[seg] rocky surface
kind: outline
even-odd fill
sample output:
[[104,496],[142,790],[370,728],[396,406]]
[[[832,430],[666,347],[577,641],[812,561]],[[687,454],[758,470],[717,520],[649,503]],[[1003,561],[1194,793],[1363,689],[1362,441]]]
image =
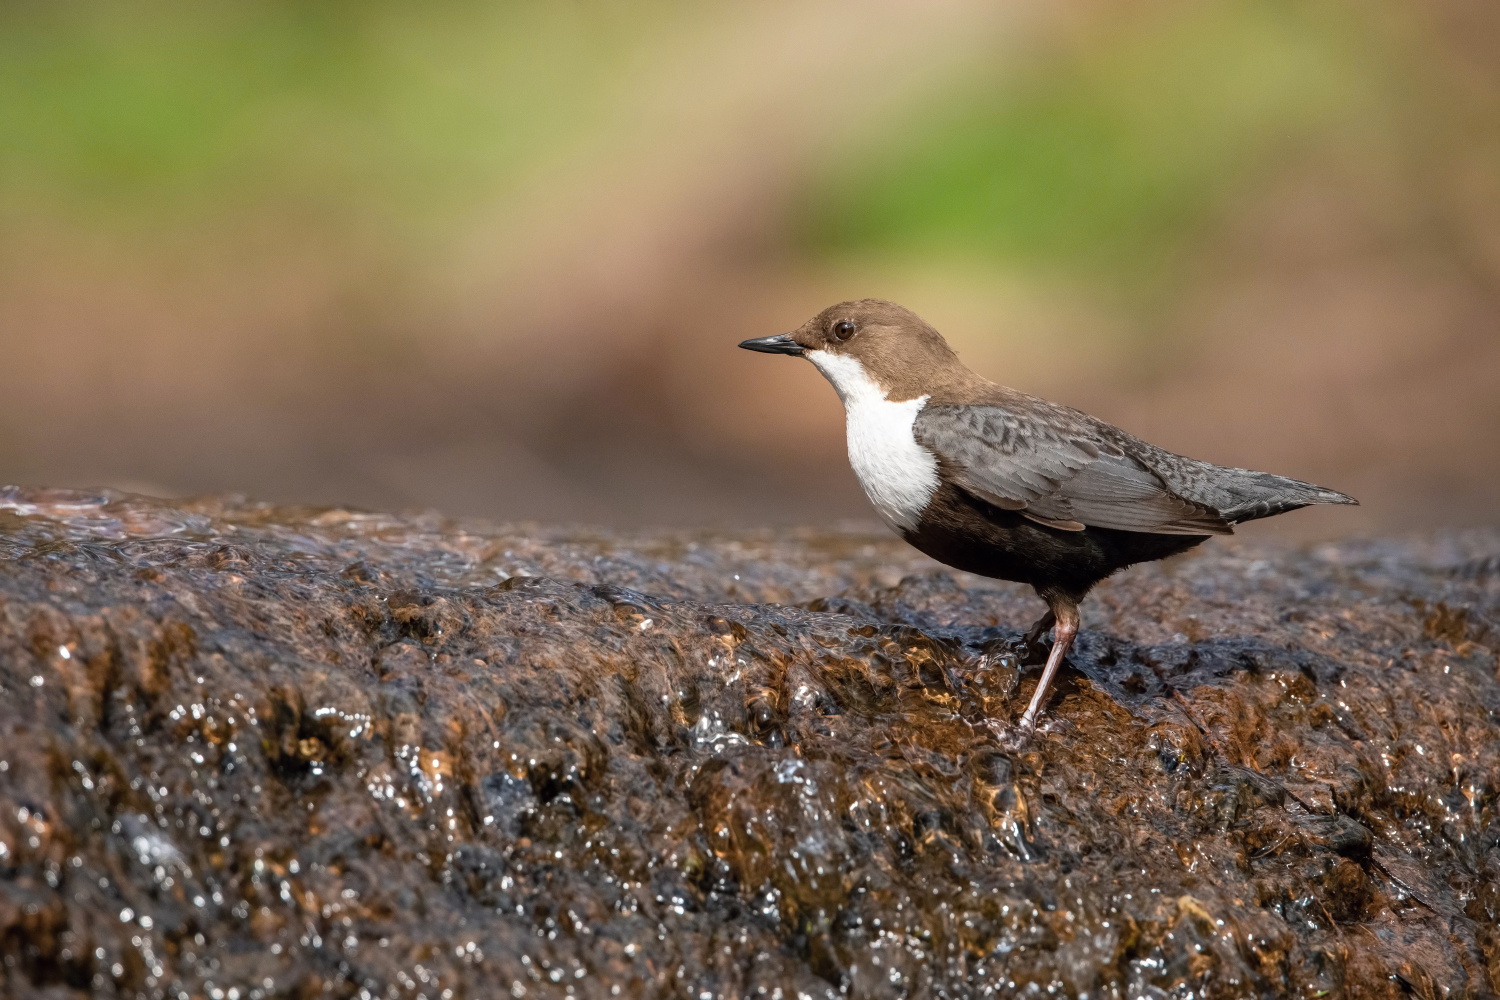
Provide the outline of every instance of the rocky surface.
[[1037,678],[1006,645],[1041,609],[1022,589],[946,573],[888,537],[853,530],[755,535],[614,535],[490,528],[429,518],[10,489],[0,491],[0,969],[5,995],[192,997],[685,997],[1484,997],[1500,985],[1500,531],[1292,549],[1217,540],[1192,557],[1132,570],[1098,590],[1042,731],[1022,746],[1011,728]]

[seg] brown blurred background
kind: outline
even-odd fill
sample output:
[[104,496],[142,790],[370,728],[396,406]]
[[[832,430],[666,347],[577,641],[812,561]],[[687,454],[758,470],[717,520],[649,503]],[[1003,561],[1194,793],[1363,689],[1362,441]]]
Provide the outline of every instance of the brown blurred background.
[[790,523],[870,516],[845,461],[838,401],[809,365],[736,351],[738,339],[786,331],[834,300],[871,295],[901,300],[939,327],[974,367],[998,381],[1084,408],[1175,451],[1311,479],[1359,496],[1363,508],[1307,511],[1248,529],[1304,537],[1494,522],[1500,494],[1500,7],[1487,0],[1133,3],[788,0],[751,4],[572,2],[15,2],[0,10],[0,482],[125,488],[162,495],[235,490],[266,499],[616,525]]

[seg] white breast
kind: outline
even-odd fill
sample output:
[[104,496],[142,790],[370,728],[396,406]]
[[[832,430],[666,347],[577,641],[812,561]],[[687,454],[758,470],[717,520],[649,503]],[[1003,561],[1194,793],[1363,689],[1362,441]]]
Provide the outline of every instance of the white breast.
[[939,483],[936,457],[914,440],[913,423],[929,396],[898,402],[887,400],[885,391],[867,373],[858,359],[821,350],[807,351],[806,355],[836,389],[846,411],[847,438],[849,461],[866,494],[884,521],[897,531],[914,529]]

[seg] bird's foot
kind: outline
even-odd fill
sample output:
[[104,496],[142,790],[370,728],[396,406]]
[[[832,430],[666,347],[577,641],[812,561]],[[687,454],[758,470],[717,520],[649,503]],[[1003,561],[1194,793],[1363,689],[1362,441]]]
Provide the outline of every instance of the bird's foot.
[[1056,613],[1050,609],[1029,628],[1027,632],[1018,640],[1017,647],[1022,665],[1031,665],[1046,662],[1050,656],[1051,644],[1044,641],[1045,637],[1056,624]]
[[1017,753],[1029,748],[1035,736],[1035,727],[1018,724],[1008,724],[994,719],[990,727],[1000,748],[1006,752]]
[[1051,644],[1043,639],[1024,636],[1014,642],[1013,647],[1021,665],[1026,666],[1038,665],[1046,662],[1051,651]]
[[1007,669],[1018,670],[1023,664],[1014,642],[1004,642],[986,647],[988,651],[980,653],[976,659],[972,661],[974,673],[980,673],[995,669]]

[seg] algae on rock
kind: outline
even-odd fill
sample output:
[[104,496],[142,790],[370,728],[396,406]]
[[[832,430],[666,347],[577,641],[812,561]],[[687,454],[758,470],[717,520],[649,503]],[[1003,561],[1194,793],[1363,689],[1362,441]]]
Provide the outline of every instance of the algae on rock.
[[1500,613],[1500,534],[1485,532],[1296,549],[1217,541],[1190,558],[1134,569],[1102,587],[1040,734],[1019,750],[1008,737],[1037,676],[1006,651],[1038,605],[1017,587],[948,574],[891,538],[854,531],[630,535],[494,528],[427,517],[274,507],[224,497],[171,503],[120,494],[0,489],[0,980],[7,994],[191,997],[776,996],[1488,996],[1500,982]]

